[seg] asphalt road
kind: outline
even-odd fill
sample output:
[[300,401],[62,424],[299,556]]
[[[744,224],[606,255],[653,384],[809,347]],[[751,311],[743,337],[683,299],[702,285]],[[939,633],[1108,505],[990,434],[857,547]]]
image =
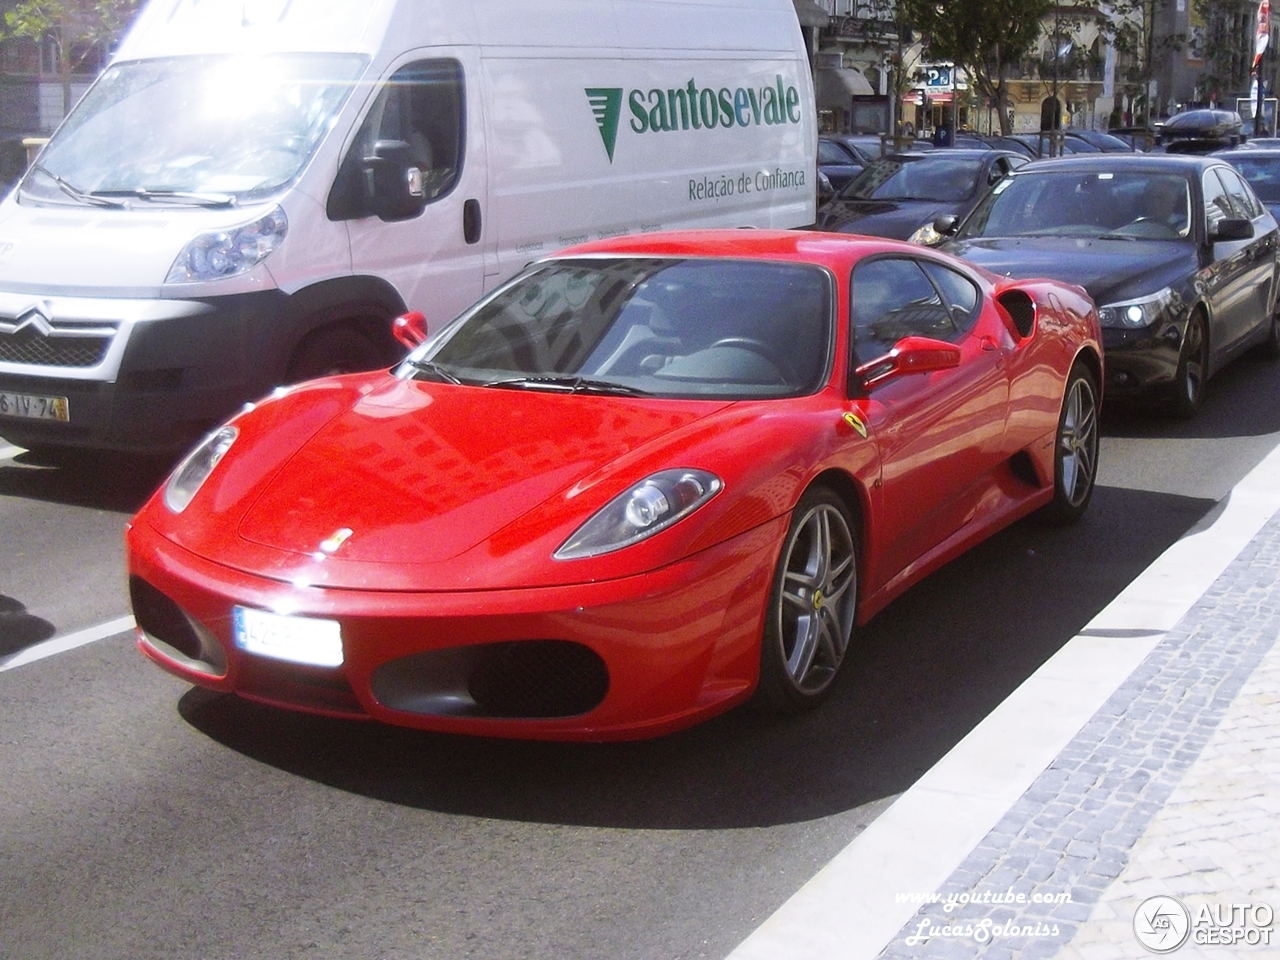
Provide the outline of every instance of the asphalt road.
[[[1247,359],[1214,379],[1203,415],[1191,423],[1112,412],[1106,417],[1100,487],[1083,523],[1065,531],[1026,521],[1002,533],[911,590],[864,628],[832,700],[809,716],[781,721],[740,710],[684,733],[632,745],[558,745],[455,738],[286,713],[191,689],[144,661],[122,634],[0,672],[0,958],[209,960],[251,958],[720,959],[1221,498],[1280,440],[1280,366]],[[116,458],[79,468],[43,467],[0,455],[0,661],[51,637],[61,637],[127,615],[120,534],[128,516],[163,475],[160,466]]]

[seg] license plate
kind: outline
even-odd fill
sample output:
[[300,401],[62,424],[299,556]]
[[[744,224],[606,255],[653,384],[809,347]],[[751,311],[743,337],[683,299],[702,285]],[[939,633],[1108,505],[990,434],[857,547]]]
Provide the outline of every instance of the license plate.
[[237,647],[248,652],[278,660],[323,667],[338,667],[344,662],[340,626],[337,621],[280,615],[236,605],[233,609],[234,638]]
[[23,418],[64,422],[70,422],[68,398],[5,392],[0,392],[0,415]]

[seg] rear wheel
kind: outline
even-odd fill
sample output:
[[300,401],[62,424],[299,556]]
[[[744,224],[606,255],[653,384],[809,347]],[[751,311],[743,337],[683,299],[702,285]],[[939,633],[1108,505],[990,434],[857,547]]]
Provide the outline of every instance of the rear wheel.
[[290,359],[286,376],[288,382],[293,383],[330,375],[371,370],[383,366],[383,360],[374,344],[364,336],[350,327],[336,326],[315,331],[302,341]]
[[1197,310],[1189,319],[1175,380],[1173,399],[1173,409],[1176,416],[1185,419],[1193,417],[1202,404],[1208,370],[1208,337],[1204,314]]
[[1098,390],[1093,374],[1083,363],[1075,363],[1067,380],[1055,443],[1054,472],[1054,498],[1044,511],[1045,517],[1053,522],[1065,524],[1076,522],[1083,514],[1094,491],[1099,447],[1099,413]]
[[813,486],[804,494],[794,510],[774,578],[762,641],[760,681],[755,699],[767,709],[793,714],[814,705],[828,692],[845,657],[853,629],[857,601],[858,545],[855,522],[843,500],[826,486]]

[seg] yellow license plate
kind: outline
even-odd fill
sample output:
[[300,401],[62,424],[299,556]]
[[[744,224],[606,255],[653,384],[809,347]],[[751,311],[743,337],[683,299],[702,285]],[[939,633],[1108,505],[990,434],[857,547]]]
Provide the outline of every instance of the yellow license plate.
[[0,391],[0,416],[5,416],[30,419],[70,422],[68,398],[25,394]]

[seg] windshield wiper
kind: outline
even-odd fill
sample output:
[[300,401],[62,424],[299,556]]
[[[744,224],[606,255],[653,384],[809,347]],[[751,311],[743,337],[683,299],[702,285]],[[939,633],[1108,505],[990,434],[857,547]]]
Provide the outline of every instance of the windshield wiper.
[[410,358],[405,361],[417,371],[429,373],[446,382],[456,385],[464,385],[464,381],[434,361]]
[[593,393],[613,395],[642,397],[652,395],[647,391],[611,381],[590,379],[578,376],[531,376],[512,378],[490,382],[484,386],[499,388],[544,390],[571,393]]
[[1137,242],[1140,238],[1134,235],[1109,232],[1097,236],[1096,239],[1101,240],[1124,240],[1133,242]]
[[83,191],[71,184],[39,162],[32,162],[31,168],[41,173],[52,180],[65,194],[81,203],[88,205],[118,209],[123,208],[126,204],[122,201]]
[[144,188],[97,191],[91,195],[95,197],[126,197],[154,203],[172,202],[182,204],[189,204],[212,208],[237,206],[237,198],[230,194],[164,190],[153,190]]

